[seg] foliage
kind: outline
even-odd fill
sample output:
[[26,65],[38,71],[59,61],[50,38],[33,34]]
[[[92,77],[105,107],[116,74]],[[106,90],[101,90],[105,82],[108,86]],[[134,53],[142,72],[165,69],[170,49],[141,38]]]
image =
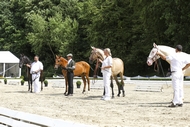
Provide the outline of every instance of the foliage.
[[7,79],[5,77],[4,80],[5,84],[7,81]]
[[21,81],[21,84],[24,84],[25,80],[23,78]]
[[[9,50],[17,56],[21,53],[23,53],[31,58],[36,54],[40,56],[40,60],[44,63],[44,74],[50,76],[54,75],[54,69],[53,69],[55,53],[64,57],[69,53],[73,53],[75,61],[87,61],[91,51],[90,46],[102,48],[110,47],[113,57],[119,57],[124,61],[125,67],[125,75],[129,76],[144,75],[152,75],[153,71],[153,67],[148,67],[146,64],[146,59],[152,47],[152,43],[162,44],[174,47],[177,44],[182,44],[185,51],[189,53],[190,43],[189,44],[190,37],[189,33],[190,19],[189,9],[190,3],[186,1],[177,0],[173,1],[167,1],[161,0],[157,1],[139,0],[68,0],[29,0],[25,1],[17,0],[2,0],[0,7],[0,44],[0,50]],[[167,63],[163,63],[163,67],[166,72],[169,66]]]
[[77,85],[81,85],[81,81],[77,81],[76,83]]
[[47,80],[46,80],[44,80],[44,84],[46,84],[47,86],[48,82]]
[[21,79],[24,79],[24,76],[20,76]]

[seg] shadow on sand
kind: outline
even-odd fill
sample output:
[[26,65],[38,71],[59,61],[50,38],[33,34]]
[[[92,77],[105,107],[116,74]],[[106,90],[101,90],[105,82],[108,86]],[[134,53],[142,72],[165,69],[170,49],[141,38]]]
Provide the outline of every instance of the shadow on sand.
[[7,91],[4,93],[30,93],[30,91]]

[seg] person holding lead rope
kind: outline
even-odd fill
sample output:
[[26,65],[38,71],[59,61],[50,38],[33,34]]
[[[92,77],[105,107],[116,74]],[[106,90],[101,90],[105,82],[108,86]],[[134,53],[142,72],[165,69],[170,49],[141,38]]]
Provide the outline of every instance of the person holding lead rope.
[[158,50],[157,55],[159,55],[163,60],[170,61],[171,68],[172,80],[172,84],[174,92],[174,97],[171,105],[168,106],[170,107],[175,107],[179,106],[182,107],[183,105],[183,100],[184,96],[183,89],[183,77],[184,79],[183,71],[189,67],[190,65],[190,59],[188,55],[184,53],[182,53],[182,47],[181,45],[177,45],[176,48],[176,52],[174,54],[167,56],[166,56]]
[[103,75],[103,80],[104,84],[105,94],[102,99],[106,101],[109,100],[110,100],[110,78],[112,74],[111,67],[112,69],[112,61],[111,52],[109,48],[105,48],[107,49],[104,49],[104,52],[105,58],[102,62],[99,58],[99,60],[102,64],[101,71]]
[[27,64],[26,66],[32,68],[30,69],[30,73],[32,76],[32,84],[34,84],[34,93],[39,93],[41,89],[41,87],[39,83],[40,74],[43,69],[43,65],[42,62],[39,61],[39,57],[37,55],[34,57],[34,61],[31,65]]

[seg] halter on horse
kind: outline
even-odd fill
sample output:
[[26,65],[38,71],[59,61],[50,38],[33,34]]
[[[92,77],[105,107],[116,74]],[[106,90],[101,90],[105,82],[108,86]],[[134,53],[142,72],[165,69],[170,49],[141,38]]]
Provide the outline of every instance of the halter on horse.
[[[83,92],[81,93],[85,93],[86,89],[86,83],[88,83],[88,91],[90,91],[90,81],[89,76],[90,66],[87,62],[83,61],[78,61],[80,62],[76,62],[75,65],[75,70],[72,72],[74,72],[74,76],[81,76],[84,84]],[[65,89],[65,93],[63,94],[67,94],[68,88],[67,73],[67,71],[65,69],[68,63],[68,61],[64,58],[56,55],[55,64],[54,68],[57,69],[58,67],[62,67],[62,74],[64,75],[66,88]]]
[[[123,96],[125,96],[124,85],[123,79],[124,65],[122,60],[118,58],[113,58],[112,71],[111,82],[112,94],[112,98],[114,98],[113,82],[113,78],[114,78],[117,84],[118,88],[118,95],[116,96],[120,96],[121,91],[119,90],[122,90],[123,94]],[[100,58],[102,61],[106,58],[105,57],[103,50],[93,47],[90,47],[94,50],[91,51],[91,54],[89,58],[89,62],[91,63],[96,62],[96,67],[94,72],[94,76],[96,76],[96,73],[100,63],[99,60]],[[121,83],[118,81],[117,76],[119,74],[121,79]]]
[[[25,65],[27,64],[31,65],[31,60],[26,56],[22,54],[20,56],[19,67],[22,68],[24,64]],[[26,69],[28,80],[28,91],[32,92],[32,77],[30,73],[30,68],[28,67],[26,67]],[[41,92],[43,89],[43,71],[41,71],[40,75],[41,87]]]
[[147,63],[149,66],[153,63],[155,62],[154,67],[154,69],[157,73],[159,71],[159,67],[158,60],[160,57],[161,56],[157,55],[157,53],[159,50],[155,43],[154,43],[153,47],[154,45],[154,47],[149,55],[147,59]]

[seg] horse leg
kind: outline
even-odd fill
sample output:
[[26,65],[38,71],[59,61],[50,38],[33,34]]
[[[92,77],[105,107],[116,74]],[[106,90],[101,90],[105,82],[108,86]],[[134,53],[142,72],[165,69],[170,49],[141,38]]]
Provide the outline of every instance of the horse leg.
[[86,75],[86,77],[88,85],[88,91],[90,91],[90,80],[88,75]]
[[114,78],[118,87],[118,95],[116,96],[120,97],[121,91],[120,90],[120,86],[119,82],[117,78],[117,75],[114,75]]
[[86,87],[86,80],[84,75],[82,75],[82,79],[84,84],[83,92],[81,93],[85,93]]
[[124,98],[125,96],[124,83],[123,77],[123,73],[120,73],[121,83],[121,88],[123,95]]
[[41,70],[40,80],[41,82],[41,91],[43,91],[43,75],[42,77],[43,73]]
[[32,87],[32,82],[33,84],[32,80],[32,78],[30,82],[31,87],[30,92],[32,93],[33,88]]
[[111,75],[111,84],[110,85],[112,89],[112,98],[114,98],[114,92],[113,87],[114,89],[113,82],[113,77]]
[[30,91],[30,80],[28,78],[28,91]]
[[43,80],[41,80],[41,91],[43,91]]

